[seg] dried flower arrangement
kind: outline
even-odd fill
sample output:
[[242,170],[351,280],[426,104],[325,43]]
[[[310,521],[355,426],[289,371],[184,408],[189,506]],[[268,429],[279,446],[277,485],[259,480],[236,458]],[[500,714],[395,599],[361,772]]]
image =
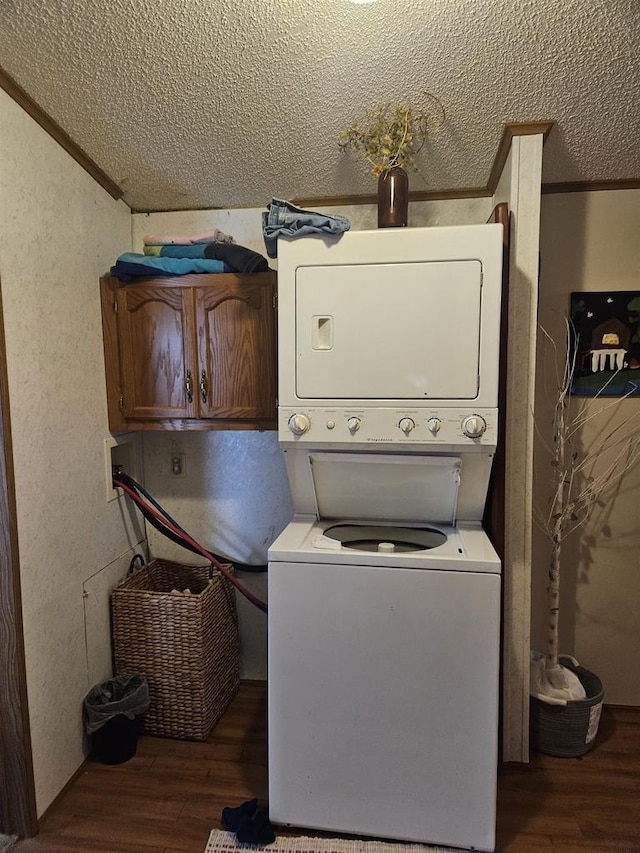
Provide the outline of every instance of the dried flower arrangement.
[[410,168],[419,173],[415,158],[422,147],[430,130],[439,128],[445,120],[445,112],[439,98],[425,91],[419,98],[424,105],[418,106],[410,101],[390,102],[378,106],[368,111],[363,118],[340,132],[338,145],[344,150],[352,148],[358,156],[367,161],[373,174],[379,176],[395,167]]

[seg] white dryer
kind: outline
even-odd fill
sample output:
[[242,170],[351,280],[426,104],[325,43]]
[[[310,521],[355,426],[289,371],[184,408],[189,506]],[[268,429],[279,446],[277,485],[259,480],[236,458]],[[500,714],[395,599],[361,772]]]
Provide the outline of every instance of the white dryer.
[[279,242],[279,425],[296,515],[269,550],[269,809],[272,822],[323,830],[492,851],[495,847],[500,587],[500,562],[481,526],[496,437],[501,231],[498,225],[461,228],[409,229],[346,233],[339,241],[314,237]]

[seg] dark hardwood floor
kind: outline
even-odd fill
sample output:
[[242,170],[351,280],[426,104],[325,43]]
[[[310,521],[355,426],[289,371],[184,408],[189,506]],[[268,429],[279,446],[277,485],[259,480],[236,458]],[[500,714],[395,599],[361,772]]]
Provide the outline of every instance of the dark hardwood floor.
[[[38,837],[17,842],[15,853],[203,853],[210,830],[220,826],[221,808],[255,797],[266,800],[266,698],[264,684],[245,683],[206,744],[142,737],[135,758],[117,767],[89,762],[42,819]],[[498,800],[498,853],[640,853],[640,710],[605,709],[595,750],[581,759],[557,759],[534,754],[529,766],[509,765],[500,769]]]

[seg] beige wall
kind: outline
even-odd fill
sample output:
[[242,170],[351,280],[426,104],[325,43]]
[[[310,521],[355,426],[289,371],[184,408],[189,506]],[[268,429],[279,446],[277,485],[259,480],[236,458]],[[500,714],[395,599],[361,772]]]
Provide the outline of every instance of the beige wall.
[[[567,541],[563,554],[561,604],[561,653],[574,654],[583,665],[596,672],[603,681],[607,703],[640,705],[640,465],[635,466],[604,508],[598,508],[583,535],[577,534]],[[543,195],[541,230],[540,322],[557,340],[562,338],[562,319],[572,291],[640,290],[640,190]],[[545,595],[548,549],[546,541],[538,534],[534,541],[533,607],[533,647],[544,650],[545,629]],[[538,364],[539,376],[536,403],[537,420],[543,428],[550,420],[550,409],[543,383],[550,367],[550,359],[542,359],[542,348],[539,344]],[[539,444],[536,450],[536,497],[540,505],[545,505],[548,461]],[[634,415],[640,427],[640,398],[624,401],[619,417]],[[606,418],[593,423],[582,439],[588,445]],[[600,406],[596,401],[587,401],[591,411]]]
[[[103,447],[107,421],[98,279],[120,253],[131,246],[130,209],[109,197],[23,110],[0,90],[0,276],[2,281],[15,470],[27,678],[38,814],[43,812],[83,761],[82,700],[90,685],[90,675],[108,676],[90,663],[85,633],[95,640],[91,618],[86,623],[82,584],[102,571],[121,572],[131,548],[141,537],[141,527],[130,523],[123,505],[106,502]],[[90,645],[109,645],[102,626],[102,641]]]

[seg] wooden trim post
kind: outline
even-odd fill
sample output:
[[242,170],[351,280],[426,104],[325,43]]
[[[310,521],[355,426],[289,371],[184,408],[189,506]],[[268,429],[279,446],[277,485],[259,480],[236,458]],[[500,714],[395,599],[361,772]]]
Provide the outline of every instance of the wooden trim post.
[[4,328],[0,291],[0,680],[0,832],[22,836],[34,836],[38,830],[28,709],[24,650],[14,480]]

